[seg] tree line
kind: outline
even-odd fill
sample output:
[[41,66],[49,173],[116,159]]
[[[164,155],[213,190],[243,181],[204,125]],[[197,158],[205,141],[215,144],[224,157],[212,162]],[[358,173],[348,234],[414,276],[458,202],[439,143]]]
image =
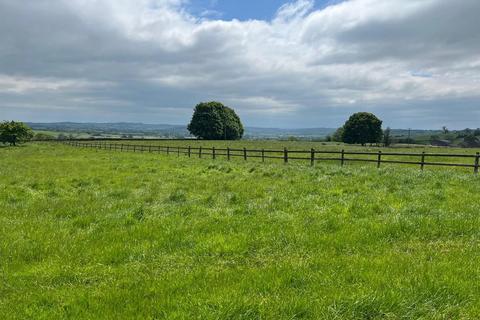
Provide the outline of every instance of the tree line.
[[[238,140],[242,138],[244,134],[244,127],[240,118],[235,111],[235,110],[219,102],[212,101],[199,103],[195,106],[192,118],[187,128],[192,135],[199,139],[208,140]],[[325,141],[330,141],[343,142],[349,144],[382,144],[385,146],[389,146],[394,142],[392,136],[390,128],[382,129],[382,122],[376,115],[366,112],[359,112],[350,116],[343,126],[338,129],[332,136],[327,136]],[[56,139],[54,137],[43,133],[38,133],[34,135],[32,130],[28,126],[21,122],[10,121],[0,122],[0,143],[14,145],[33,139],[42,140]],[[467,129],[456,135],[464,140],[463,146],[480,146],[480,129],[474,130]],[[446,127],[442,128],[444,135],[451,134]],[[58,138],[68,139],[67,135]],[[408,143],[413,143],[409,136]]]

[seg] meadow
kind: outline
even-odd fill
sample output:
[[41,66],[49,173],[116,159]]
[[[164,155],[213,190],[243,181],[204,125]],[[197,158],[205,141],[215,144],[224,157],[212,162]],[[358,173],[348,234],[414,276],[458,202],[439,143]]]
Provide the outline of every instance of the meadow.
[[[339,165],[323,162],[311,167],[295,162],[289,164],[201,159],[150,153],[132,153],[78,148],[52,143],[41,143],[12,148],[0,148],[0,319],[416,319],[480,319],[480,217],[480,177],[469,170],[454,168],[434,168],[422,171],[417,168],[385,165],[378,169],[372,164]],[[277,142],[293,149],[311,146]],[[263,142],[247,142],[261,148]]]
[[[310,150],[313,149],[319,152],[337,152],[335,153],[319,153],[314,156],[320,159],[314,163],[340,164],[341,151],[357,153],[345,155],[346,161],[349,165],[364,165],[369,163],[360,160],[369,160],[372,167],[378,159],[378,152],[382,152],[381,160],[386,161],[404,161],[418,163],[422,161],[422,152],[426,154],[424,160],[428,163],[451,164],[463,164],[471,167],[457,167],[457,170],[463,170],[463,172],[472,172],[476,161],[475,157],[479,149],[467,148],[457,148],[451,147],[445,148],[422,145],[404,145],[400,144],[386,148],[381,146],[371,146],[349,145],[333,142],[297,141],[263,140],[213,141],[203,140],[146,140],[101,140],[79,141],[77,145],[111,150],[162,153],[168,153],[173,155],[179,152],[181,156],[187,156],[189,147],[194,149],[190,151],[192,157],[198,157],[200,152],[198,148],[202,148],[202,158],[213,158],[213,152],[212,148],[216,148],[216,158],[227,159],[227,153],[226,148],[231,148],[231,159],[243,161],[244,157],[243,148],[247,149],[247,160],[261,162],[262,149],[268,151],[264,155],[273,157],[265,160],[272,163],[283,163],[284,154],[282,150],[287,149],[290,157],[297,158],[289,161],[308,165],[310,161]],[[420,164],[414,164],[382,163],[381,166],[400,165],[421,168]],[[431,166],[427,165],[428,169],[438,169],[443,167]],[[279,152],[268,152],[269,150],[279,150]],[[303,150],[304,153],[295,153]],[[434,156],[439,154],[443,156]]]

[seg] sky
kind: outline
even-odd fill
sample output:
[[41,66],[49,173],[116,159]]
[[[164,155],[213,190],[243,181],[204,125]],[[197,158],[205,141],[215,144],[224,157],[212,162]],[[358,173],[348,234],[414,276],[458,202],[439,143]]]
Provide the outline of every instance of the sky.
[[352,113],[362,111],[373,112],[384,121],[384,127],[438,129],[445,125],[451,129],[480,128],[480,1],[476,0],[316,0],[38,0],[32,1],[0,0],[0,119],[39,122],[73,121],[80,122],[130,122],[186,124],[190,121],[194,106],[201,101],[220,101],[236,110],[246,126],[294,128],[341,126]]

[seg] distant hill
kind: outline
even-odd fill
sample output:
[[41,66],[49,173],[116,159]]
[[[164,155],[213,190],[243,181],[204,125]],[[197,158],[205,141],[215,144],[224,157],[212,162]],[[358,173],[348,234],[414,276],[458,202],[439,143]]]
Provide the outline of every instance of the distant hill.
[[[45,131],[76,135],[82,134],[83,137],[86,134],[92,136],[119,136],[150,137],[190,137],[187,127],[183,125],[155,124],[133,123],[122,122],[116,123],[86,123],[64,122],[57,122],[55,123],[26,123],[33,129],[37,131]],[[275,139],[292,137],[307,139],[324,138],[328,135],[333,133],[336,129],[328,128],[288,129],[273,128],[245,127],[245,138],[250,139]]]
[[302,139],[308,139],[323,138],[334,133],[336,129],[334,128],[304,128],[294,129],[272,128],[246,127],[245,130],[245,138],[258,139],[273,139],[294,137]]
[[185,137],[189,136],[186,126],[162,124],[127,123],[126,122],[114,123],[85,123],[63,122],[58,122],[54,123],[27,123],[33,130],[42,131],[56,132],[65,134],[80,135],[83,137],[87,135],[94,137],[111,136],[122,136],[145,137]]

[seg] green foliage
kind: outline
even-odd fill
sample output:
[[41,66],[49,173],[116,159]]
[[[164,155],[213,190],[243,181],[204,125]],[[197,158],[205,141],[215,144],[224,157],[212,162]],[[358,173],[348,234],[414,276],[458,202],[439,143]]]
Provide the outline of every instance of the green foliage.
[[343,142],[343,139],[344,127],[339,127],[332,136],[332,139],[330,140],[337,142]]
[[[477,280],[480,276],[478,197],[480,186],[477,177],[460,169],[431,169],[421,172],[417,169],[393,166],[378,170],[373,165],[340,167],[322,161],[315,167],[252,162],[197,159],[146,153],[125,153],[73,148],[56,144],[31,144],[24,148],[0,148],[0,314],[3,319],[477,319],[480,314]],[[292,148],[299,142],[275,142]],[[255,142],[259,148],[268,142]],[[317,148],[322,145],[304,144]]]
[[344,126],[344,131],[342,137],[343,142],[351,144],[360,144],[364,145],[367,143],[378,143],[381,141],[383,133],[382,130],[382,121],[377,118],[374,114],[365,112],[360,112],[352,115],[347,121]]
[[475,148],[480,147],[480,137],[475,136],[473,133],[471,134],[466,136],[461,144],[463,147],[470,148]]
[[385,147],[389,147],[392,143],[391,136],[391,129],[388,127],[387,127],[383,134],[383,143]]
[[0,142],[4,143],[4,144],[8,143],[14,146],[18,143],[26,142],[33,138],[33,131],[26,125],[22,122],[9,121],[5,121],[0,124]]
[[51,140],[55,140],[56,138],[56,137],[50,134],[39,132],[40,133],[35,133],[33,137],[33,140],[40,141]]
[[68,136],[66,134],[60,133],[57,137],[58,140],[68,140]]
[[225,106],[219,102],[199,103],[195,108],[193,116],[188,128],[191,134],[201,139],[216,140],[237,140],[241,139],[244,133],[244,129],[240,119],[233,109]]

